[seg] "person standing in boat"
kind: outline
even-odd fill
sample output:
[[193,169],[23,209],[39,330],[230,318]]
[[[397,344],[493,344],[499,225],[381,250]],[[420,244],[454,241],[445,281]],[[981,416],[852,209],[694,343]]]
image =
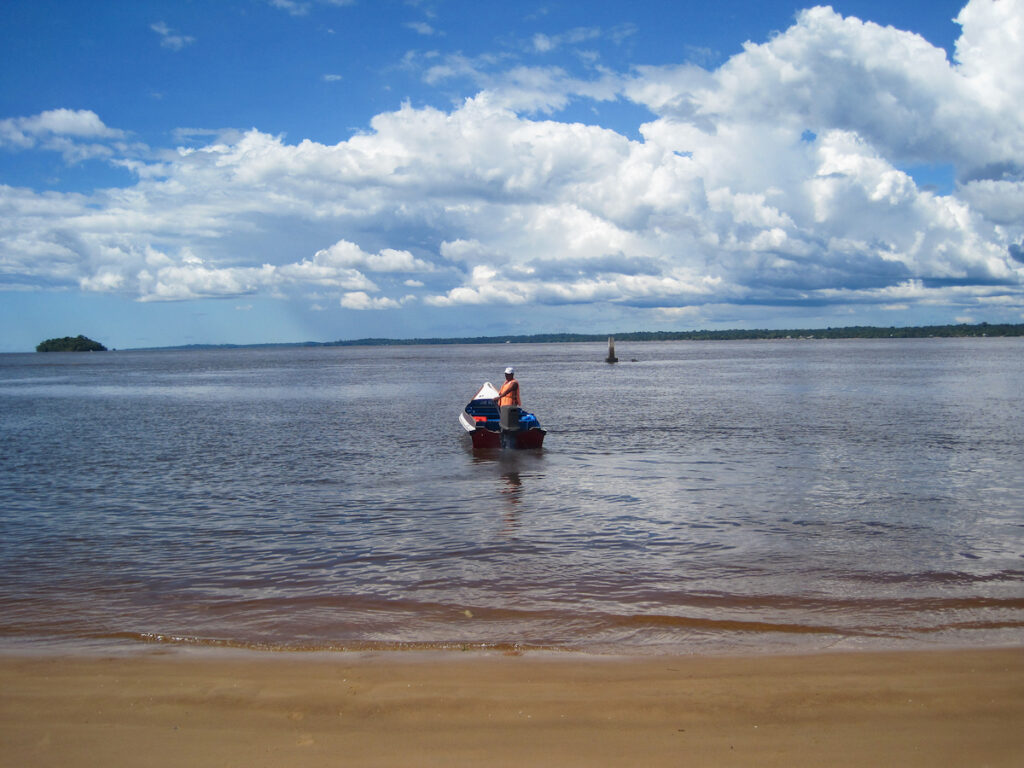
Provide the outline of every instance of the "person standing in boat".
[[506,367],[505,372],[505,381],[499,390],[496,401],[499,411],[499,421],[502,431],[518,431],[521,406],[519,383],[514,377],[514,371],[513,367]]

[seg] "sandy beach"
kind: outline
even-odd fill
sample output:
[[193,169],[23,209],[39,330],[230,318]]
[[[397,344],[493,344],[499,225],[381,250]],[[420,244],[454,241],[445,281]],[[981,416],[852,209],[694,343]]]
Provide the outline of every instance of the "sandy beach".
[[759,657],[652,657],[636,659],[534,654],[421,653],[319,654],[200,653],[158,650],[127,656],[0,656],[0,763],[5,766],[417,766],[450,765],[525,766],[661,765],[762,766],[1021,766],[1024,759],[1024,650],[898,652]]

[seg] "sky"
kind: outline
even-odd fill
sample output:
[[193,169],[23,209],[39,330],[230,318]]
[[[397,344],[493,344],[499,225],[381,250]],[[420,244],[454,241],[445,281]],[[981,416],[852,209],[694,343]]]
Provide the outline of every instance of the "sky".
[[838,0],[827,7],[782,0],[680,0],[492,2],[488,0],[5,0],[0,6],[0,352],[26,352],[44,339],[81,333],[114,348],[543,333],[1024,322],[1024,0]]

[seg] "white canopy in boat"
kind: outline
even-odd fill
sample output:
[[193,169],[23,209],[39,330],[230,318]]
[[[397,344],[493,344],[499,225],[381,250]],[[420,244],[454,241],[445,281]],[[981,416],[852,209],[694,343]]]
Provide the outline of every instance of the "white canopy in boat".
[[481,388],[473,398],[473,400],[482,399],[495,399],[498,395],[498,390],[489,382],[485,382]]

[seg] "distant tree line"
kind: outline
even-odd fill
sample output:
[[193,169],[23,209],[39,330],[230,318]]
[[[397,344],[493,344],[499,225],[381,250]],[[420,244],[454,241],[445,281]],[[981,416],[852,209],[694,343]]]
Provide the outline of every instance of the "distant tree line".
[[916,327],[889,327],[855,326],[839,328],[774,330],[764,329],[703,330],[693,331],[643,331],[607,334],[585,334],[563,333],[452,338],[429,338],[401,339],[371,338],[307,344],[318,346],[359,346],[524,343],[561,343],[606,341],[609,335],[620,341],[730,340],[829,339],[843,339],[1011,336],[1024,336],[1024,324],[997,324],[981,323],[973,325],[966,324]]
[[[910,327],[890,327],[856,326],[838,328],[773,330],[769,329],[752,329],[677,331],[643,331],[595,334],[560,333],[466,337],[393,339],[387,338],[369,338],[323,342],[270,343],[266,344],[193,344],[167,347],[163,349],[227,349],[293,347],[382,346],[475,344],[604,342],[611,336],[620,341],[676,341],[818,339],[928,338],[933,337],[1024,337],[1024,324],[991,324],[984,322],[972,325],[965,324]],[[68,341],[64,339],[50,342]]]
[[42,342],[36,346],[36,352],[74,352],[105,351],[108,349],[103,345],[82,335],[75,337],[66,337],[49,339]]

